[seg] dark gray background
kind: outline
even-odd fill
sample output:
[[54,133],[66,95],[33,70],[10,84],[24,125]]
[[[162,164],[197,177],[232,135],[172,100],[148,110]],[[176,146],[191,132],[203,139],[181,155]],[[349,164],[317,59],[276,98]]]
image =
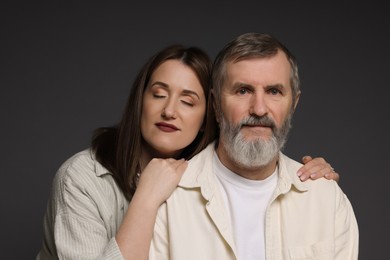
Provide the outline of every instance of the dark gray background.
[[111,2],[83,4],[65,1],[53,1],[45,3],[1,3],[0,97],[1,115],[1,167],[2,175],[0,187],[2,235],[1,251],[2,259],[33,259],[41,245],[42,220],[53,176],[62,162],[76,152],[88,147],[92,130],[100,126],[106,126],[117,122],[124,107],[131,83],[139,69],[149,56],[162,47],[176,42],[202,47],[214,58],[218,50],[233,37],[251,31],[270,33],[280,39],[297,56],[302,80],[302,96],[293,122],[294,126],[285,153],[298,160],[305,154],[325,157],[341,175],[340,185],[353,204],[360,228],[360,259],[384,259],[388,254],[389,221],[388,184],[390,180],[387,164],[389,137],[388,115],[389,109],[389,21],[387,8],[382,4],[336,4],[298,1],[267,3],[259,1],[238,1],[234,4],[205,2],[126,3]]

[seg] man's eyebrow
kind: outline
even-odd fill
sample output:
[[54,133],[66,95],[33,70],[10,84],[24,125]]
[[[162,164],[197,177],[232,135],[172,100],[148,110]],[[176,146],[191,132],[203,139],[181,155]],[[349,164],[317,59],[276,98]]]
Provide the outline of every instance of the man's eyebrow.
[[275,88],[282,89],[286,88],[286,86],[282,84],[278,83],[279,84],[273,84],[265,86],[267,88]]
[[233,89],[244,88],[255,88],[250,84],[241,82],[237,82],[233,84],[231,89],[235,90]]
[[[250,84],[241,82],[236,82],[238,83],[234,83],[232,87],[234,89],[245,87],[248,88],[254,88],[254,86]],[[276,83],[278,84],[272,84],[264,86],[264,87],[268,89],[269,88],[275,88],[282,89],[286,88],[286,86],[280,83]]]

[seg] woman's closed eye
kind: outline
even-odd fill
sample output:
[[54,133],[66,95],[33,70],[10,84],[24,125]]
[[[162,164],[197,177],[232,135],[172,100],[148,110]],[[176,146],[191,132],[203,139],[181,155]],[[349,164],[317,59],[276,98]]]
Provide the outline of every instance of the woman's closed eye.
[[180,100],[182,103],[188,106],[193,107],[196,103],[195,99],[191,94],[187,94],[185,93],[181,96]]
[[195,104],[191,101],[187,100],[181,100],[182,103],[188,106],[193,107],[194,105]]
[[153,93],[153,97],[156,98],[164,98],[167,96],[163,94]]

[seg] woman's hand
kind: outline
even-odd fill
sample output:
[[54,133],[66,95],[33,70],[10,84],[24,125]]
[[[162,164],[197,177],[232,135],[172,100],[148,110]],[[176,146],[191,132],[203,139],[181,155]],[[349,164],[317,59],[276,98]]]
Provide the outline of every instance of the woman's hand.
[[158,159],[156,158],[151,160],[141,173],[138,185],[136,191],[137,195],[143,195],[143,198],[147,198],[148,202],[157,207],[167,200],[177,186],[184,172],[187,167],[188,163],[185,159],[178,160],[172,159]]
[[177,186],[188,164],[184,159],[180,160],[170,159],[152,159],[144,169],[141,174],[136,191],[130,203],[121,225],[115,237],[119,248],[124,259],[147,259],[158,209],[161,204],[166,201]]
[[304,165],[298,170],[297,174],[301,181],[304,181],[310,178],[314,180],[320,178],[324,177],[329,180],[334,179],[337,183],[339,180],[339,173],[335,172],[333,168],[330,164],[326,162],[324,158],[320,157],[317,157],[313,159],[311,156],[305,156],[301,159]]

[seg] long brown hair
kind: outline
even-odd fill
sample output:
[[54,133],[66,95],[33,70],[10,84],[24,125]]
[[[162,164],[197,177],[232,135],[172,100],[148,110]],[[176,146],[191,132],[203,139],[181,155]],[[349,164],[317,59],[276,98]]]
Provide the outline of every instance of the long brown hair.
[[182,158],[189,159],[206,147],[210,142],[214,140],[217,129],[215,119],[214,112],[212,108],[210,88],[212,62],[207,54],[202,50],[196,47],[192,47],[186,48],[181,45],[172,45],[163,49],[150,58],[146,64],[141,69],[133,83],[129,97],[123,114],[121,120],[118,125],[111,127],[104,127],[96,129],[92,141],[92,148],[96,155],[97,160],[112,173],[115,180],[129,201],[134,194],[136,187],[136,177],[140,169],[139,163],[141,154],[142,141],[143,139],[140,128],[141,120],[143,95],[152,74],[162,63],[168,60],[178,60],[193,70],[202,86],[207,102],[206,112],[201,130],[193,142],[185,148],[181,155]]

